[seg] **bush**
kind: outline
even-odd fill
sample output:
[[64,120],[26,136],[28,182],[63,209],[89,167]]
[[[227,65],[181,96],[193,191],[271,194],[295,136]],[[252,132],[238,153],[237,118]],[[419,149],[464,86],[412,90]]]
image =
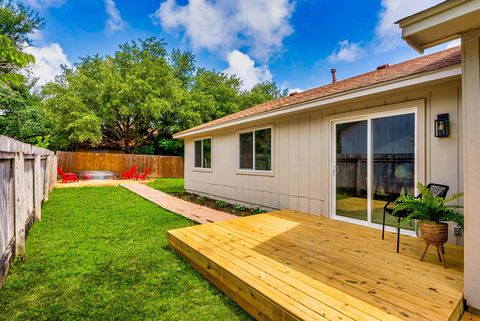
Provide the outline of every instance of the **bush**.
[[243,212],[247,210],[248,209],[244,206],[240,204],[237,204],[233,206],[234,211],[239,212]]
[[221,200],[217,200],[215,203],[216,206],[219,207],[225,207],[229,205],[230,204],[225,201]]
[[257,207],[258,208],[255,208],[251,209],[251,214],[261,214],[266,212],[266,211],[262,209]]

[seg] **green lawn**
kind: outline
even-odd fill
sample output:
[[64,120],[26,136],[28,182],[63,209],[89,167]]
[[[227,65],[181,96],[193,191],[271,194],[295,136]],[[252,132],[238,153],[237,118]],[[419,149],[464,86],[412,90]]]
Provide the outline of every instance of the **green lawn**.
[[182,178],[161,178],[149,183],[147,183],[147,185],[155,189],[162,191],[166,193],[180,193],[184,192],[184,179]]
[[42,221],[34,224],[26,244],[26,256],[24,261],[17,260],[11,270],[4,288],[0,290],[0,320],[226,320],[251,320],[248,315],[169,249],[166,239],[166,230],[193,225],[190,221],[162,209],[119,187],[56,188],[50,196],[50,200],[43,206]]

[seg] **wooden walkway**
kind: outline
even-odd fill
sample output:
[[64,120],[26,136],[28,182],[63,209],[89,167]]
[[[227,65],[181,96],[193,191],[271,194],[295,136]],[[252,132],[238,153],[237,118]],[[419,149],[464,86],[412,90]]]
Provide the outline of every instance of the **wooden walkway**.
[[183,200],[147,186],[140,183],[128,182],[119,185],[129,190],[163,208],[197,222],[201,224],[223,221],[238,217],[233,215]]
[[463,311],[463,247],[446,246],[446,256],[449,269],[444,269],[433,251],[427,254],[425,262],[418,261],[425,246],[421,239],[403,236],[400,255],[395,252],[395,234],[387,233],[386,239],[382,241],[378,230],[292,211],[276,211],[271,213],[168,231],[169,245],[184,257],[202,274],[258,320],[416,320],[420,321],[459,320]]

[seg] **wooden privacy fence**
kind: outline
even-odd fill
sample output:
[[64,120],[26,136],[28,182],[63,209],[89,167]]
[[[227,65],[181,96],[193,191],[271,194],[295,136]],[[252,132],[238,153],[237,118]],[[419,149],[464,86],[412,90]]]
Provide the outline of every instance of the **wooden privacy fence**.
[[48,196],[56,180],[56,156],[52,151],[19,142],[13,139],[0,135],[0,263],[0,287],[2,287],[6,277],[12,257],[25,254],[25,240],[33,221],[41,219],[41,208],[42,202],[48,200]]
[[126,154],[100,153],[76,152],[57,152],[58,165],[66,172],[74,172],[88,170],[95,170],[112,171],[118,173],[129,170],[133,165],[137,165],[139,172],[144,172],[147,167],[151,167],[151,171],[148,177],[157,178],[168,178],[183,177],[183,158],[178,156],[164,156],[148,155]]

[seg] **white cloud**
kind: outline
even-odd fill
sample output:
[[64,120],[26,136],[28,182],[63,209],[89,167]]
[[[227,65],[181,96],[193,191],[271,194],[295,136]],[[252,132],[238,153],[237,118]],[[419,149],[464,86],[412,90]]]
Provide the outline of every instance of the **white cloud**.
[[356,61],[359,57],[363,56],[366,52],[380,54],[390,51],[406,43],[401,37],[401,30],[395,22],[403,18],[433,6],[445,0],[381,0],[381,9],[378,16],[379,18],[375,28],[375,33],[373,39],[362,44],[357,43],[346,40],[340,42],[339,45],[327,59],[330,63],[345,62],[351,62]]
[[461,44],[461,39],[459,38],[454,40],[453,40],[447,43],[446,42],[445,49],[448,49],[462,45]]
[[338,47],[332,54],[327,57],[327,61],[332,63],[343,62],[353,62],[355,61],[364,54],[364,50],[359,43],[351,42],[347,40],[344,40],[338,43]]
[[50,7],[55,7],[60,6],[64,4],[65,0],[24,0],[25,4],[26,4],[37,9],[44,9]]
[[42,47],[27,47],[25,50],[26,52],[31,54],[35,57],[36,61],[35,65],[29,68],[34,76],[39,78],[38,85],[43,85],[53,80],[58,75],[62,73],[62,69],[61,65],[71,66],[66,55],[61,47],[58,43],[50,43],[49,45]]
[[235,51],[230,52],[227,57],[228,67],[224,72],[231,75],[235,75],[241,79],[243,83],[240,90],[249,90],[257,84],[261,82],[268,81],[272,81],[272,75],[270,71],[267,66],[255,67],[255,61],[245,54],[237,50],[233,50]]
[[190,0],[186,5],[179,5],[176,0],[168,0],[161,4],[159,8],[152,16],[153,20],[167,30],[173,32],[182,31],[184,37],[190,42],[194,49],[206,49],[212,51],[220,51],[220,54],[226,54],[237,48],[248,48],[249,54],[255,58],[265,62],[274,54],[283,49],[283,40],[292,33],[293,29],[289,22],[294,9],[293,3],[288,0],[244,0],[240,1],[228,0]]
[[105,6],[106,12],[109,18],[108,19],[106,23],[107,29],[110,31],[115,31],[122,30],[124,29],[126,24],[122,18],[114,0],[105,0]]
[[401,37],[401,31],[399,27],[395,22],[410,15],[433,6],[445,0],[382,0],[381,3],[382,8],[379,15],[379,21],[376,27],[376,38],[374,42],[374,47],[379,51],[384,52],[390,50],[404,43]]

